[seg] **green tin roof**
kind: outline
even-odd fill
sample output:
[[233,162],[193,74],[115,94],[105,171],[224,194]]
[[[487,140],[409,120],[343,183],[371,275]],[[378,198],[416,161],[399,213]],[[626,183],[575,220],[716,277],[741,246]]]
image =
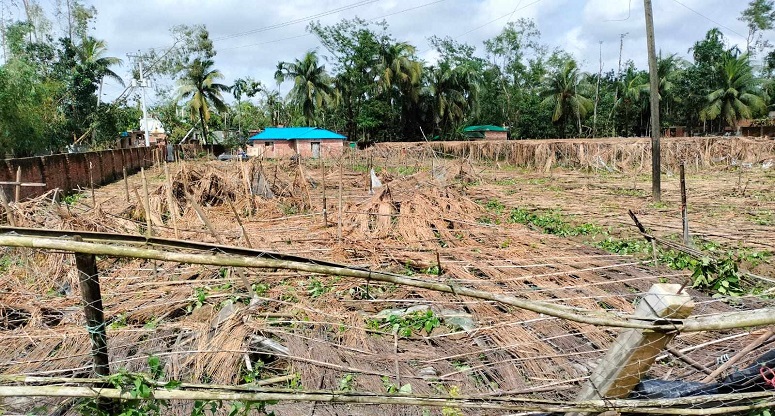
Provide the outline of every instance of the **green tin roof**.
[[479,125],[477,126],[471,126],[464,128],[463,132],[474,132],[487,131],[504,132],[508,132],[508,129],[500,126],[492,125]]

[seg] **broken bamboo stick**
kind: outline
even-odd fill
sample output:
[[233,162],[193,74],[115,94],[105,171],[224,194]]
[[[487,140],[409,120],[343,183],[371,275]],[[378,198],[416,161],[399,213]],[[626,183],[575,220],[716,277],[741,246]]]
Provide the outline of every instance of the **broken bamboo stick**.
[[229,198],[225,198],[232,211],[239,226],[241,230],[242,235],[246,243],[249,248],[253,248],[253,246],[246,231],[237,211],[236,210],[233,204]]
[[705,378],[700,382],[707,383],[715,381],[717,377],[727,369],[765,342],[775,334],[775,330],[771,328],[751,343],[742,349],[725,363],[720,366]]
[[88,168],[89,172],[89,178],[90,184],[91,196],[93,207],[94,208],[96,208],[97,204],[95,196],[94,184],[93,171],[93,167],[92,162],[89,162]]
[[194,209],[200,219],[206,227],[207,227],[211,234],[216,240],[219,244],[223,244],[223,241],[219,234],[216,232],[215,228],[210,221],[202,209],[192,196],[185,190],[185,197],[188,202]]
[[138,258],[183,263],[238,267],[284,269],[323,274],[344,276],[392,283],[497,302],[543,314],[576,322],[615,327],[692,332],[775,325],[775,308],[765,308],[754,310],[692,317],[680,320],[662,319],[655,320],[642,318],[622,317],[609,313],[519,298],[513,296],[460,286],[445,282],[441,282],[346,266],[318,264],[312,259],[287,260],[249,255],[231,255],[201,254],[74,241],[58,238],[45,238],[22,236],[10,234],[0,234],[0,246],[33,248],[77,252],[116,257]]
[[177,218],[179,212],[172,193],[172,183],[168,165],[165,161],[164,165],[164,169],[166,181],[167,186],[166,193],[168,204],[168,210],[169,210],[175,236],[176,240],[180,238],[177,224]]
[[126,167],[123,167],[122,169],[125,192],[126,202],[128,203],[130,202],[129,183],[128,185],[127,171]]
[[0,203],[5,211],[7,220],[12,227],[16,227],[16,224],[14,216],[11,210],[5,195],[4,190],[0,187]]
[[21,196],[21,176],[22,178],[21,166],[18,166],[17,169],[16,176],[16,180],[17,184],[15,186],[15,197],[14,201],[18,204],[20,202]]
[[688,222],[687,196],[686,192],[685,171],[685,166],[683,160],[679,166],[680,176],[680,183],[681,205],[682,224],[683,234],[683,241],[686,246],[690,246],[691,244],[689,233]]
[[343,205],[342,201],[343,197],[343,163],[340,163],[339,176],[338,204],[338,225],[337,232],[338,240],[341,244],[342,236],[342,225]]
[[147,225],[146,233],[147,237],[153,236],[152,223],[150,209],[149,193],[147,180],[144,169],[145,168],[141,167],[141,174],[143,193],[143,199],[142,203],[146,212],[146,227]]

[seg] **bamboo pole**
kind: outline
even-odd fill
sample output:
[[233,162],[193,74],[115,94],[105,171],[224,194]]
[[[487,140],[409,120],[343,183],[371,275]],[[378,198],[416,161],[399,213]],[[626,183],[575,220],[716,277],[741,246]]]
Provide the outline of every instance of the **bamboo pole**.
[[765,342],[775,334],[775,330],[771,328],[755,340],[740,351],[734,356],[711,373],[702,380],[703,383],[709,383],[715,381],[717,377],[727,369]]
[[215,228],[209,220],[204,212],[199,205],[191,195],[185,190],[185,196],[187,201],[194,209],[200,219],[206,227],[207,227],[211,234],[216,240],[219,244],[223,244],[223,241],[219,234],[216,232]]
[[687,195],[686,191],[685,172],[685,166],[682,160],[679,168],[680,172],[680,183],[681,205],[682,224],[683,234],[683,241],[686,246],[690,246],[691,244],[689,233],[688,220]]
[[17,184],[15,186],[15,203],[19,203],[21,199],[21,179],[22,175],[21,166],[18,166],[17,169],[16,176],[16,180]]
[[[673,346],[667,345],[665,349],[678,358],[683,361],[697,370],[702,372],[706,374],[711,374],[711,371],[705,366],[689,357]],[[657,361],[659,357],[658,358],[654,361]]]
[[173,197],[172,190],[172,183],[168,165],[165,161],[164,165],[164,169],[167,187],[166,194],[168,203],[168,207],[172,221],[173,228],[176,239],[179,239],[179,232],[177,224],[178,210],[177,206]]
[[[440,397],[321,391],[301,392],[291,390],[267,389],[263,391],[242,392],[215,390],[189,390],[156,388],[152,392],[152,397],[157,400],[204,400],[265,402],[274,401],[346,403],[463,408],[533,412],[601,412],[613,409],[623,413],[695,415],[725,414],[775,406],[771,392],[724,394],[673,399],[653,399],[647,400],[617,399],[568,402],[508,396],[504,397]],[[102,398],[128,400],[135,399],[128,389],[46,385],[42,386],[29,385],[25,386],[0,386],[0,397],[65,397]],[[719,401],[738,402],[748,399],[752,404],[709,408],[697,407]]]
[[321,156],[320,161],[322,176],[322,193],[323,211],[322,209],[324,223],[324,227],[328,227],[327,199],[326,196],[326,169]]
[[141,167],[141,174],[143,194],[143,201],[142,201],[146,215],[146,225],[147,227],[146,232],[146,236],[149,237],[153,236],[152,223],[150,210],[149,193],[147,180],[144,169],[145,168]]
[[[288,381],[297,377],[296,373],[287,375],[257,380],[249,384],[233,385],[206,384],[198,383],[190,383],[180,382],[179,388],[209,389],[239,391],[243,391],[264,390],[256,388],[262,386],[267,386]],[[0,375],[0,382],[7,383],[11,382],[36,384],[43,383],[94,384],[104,383],[104,378],[90,378],[48,377],[17,375]],[[154,380],[144,376],[145,382],[156,387],[164,387],[168,382]]]
[[242,235],[248,247],[252,249],[253,247],[248,235],[240,218],[239,215],[230,199],[226,198],[226,200],[233,213],[238,224],[241,230]]
[[381,272],[342,266],[316,264],[314,260],[299,261],[236,255],[200,254],[157,250],[153,249],[82,242],[63,239],[30,237],[5,234],[0,234],[0,246],[19,247],[77,252],[116,257],[125,257],[193,264],[199,264],[232,267],[284,269],[331,275],[337,275],[398,284],[497,302],[554,317],[587,324],[616,327],[661,330],[675,330],[681,332],[692,332],[775,325],[775,308],[765,308],[754,310],[694,317],[681,320],[659,319],[659,324],[649,323],[655,320],[613,315],[609,313],[529,300],[446,283]]
[[342,225],[343,205],[342,201],[343,197],[343,160],[339,167],[339,178],[338,201],[338,223],[337,232],[338,240],[341,244],[342,236]]
[[95,209],[97,205],[95,195],[94,186],[93,169],[93,165],[90,161],[88,166],[89,172],[89,176],[91,195],[93,206]]

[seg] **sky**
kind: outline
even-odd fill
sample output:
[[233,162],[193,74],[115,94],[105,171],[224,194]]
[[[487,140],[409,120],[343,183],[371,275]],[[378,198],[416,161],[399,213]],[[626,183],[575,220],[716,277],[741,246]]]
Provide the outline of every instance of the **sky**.
[[[169,29],[176,24],[205,24],[216,47],[215,67],[223,73],[227,85],[237,78],[250,76],[274,88],[273,73],[278,62],[295,60],[310,50],[317,50],[323,55],[327,54],[316,37],[305,32],[306,25],[313,18],[326,25],[357,16],[367,20],[386,20],[394,38],[414,44],[421,59],[433,63],[436,57],[427,40],[429,36],[449,37],[476,46],[478,54],[485,58],[483,41],[497,35],[508,22],[523,18],[533,18],[541,34],[541,42],[551,48],[560,47],[573,55],[585,71],[597,72],[601,53],[604,71],[617,68],[621,35],[623,35],[622,61],[633,60],[638,68],[647,68],[644,9],[642,0],[274,0],[137,0],[125,1],[85,0],[86,5],[93,5],[99,10],[93,34],[108,43],[108,55],[123,58],[125,63],[117,72],[128,77],[130,69],[126,54],[169,47],[173,42]],[[689,58],[688,49],[712,27],[720,28],[730,43],[744,47],[747,28],[738,18],[749,0],[653,0],[657,50]],[[108,81],[103,93],[105,101],[113,100],[123,89],[114,81]],[[40,0],[44,7],[52,7],[58,0]],[[149,104],[158,98],[149,90]],[[284,92],[291,87],[283,84]]]

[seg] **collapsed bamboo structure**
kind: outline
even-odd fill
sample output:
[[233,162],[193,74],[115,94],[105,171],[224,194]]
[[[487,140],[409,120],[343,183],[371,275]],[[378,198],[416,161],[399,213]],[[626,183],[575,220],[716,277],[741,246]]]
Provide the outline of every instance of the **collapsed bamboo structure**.
[[[616,326],[680,331],[671,347],[681,355],[662,354],[647,376],[699,380],[706,375],[684,360],[705,365],[728,352],[740,350],[762,334],[754,325],[772,325],[772,302],[762,297],[716,298],[687,287],[698,306],[693,316],[681,321],[657,322],[632,320],[633,304],[660,280],[683,284],[690,273],[653,267],[648,260],[609,253],[508,220],[511,208],[545,209],[534,193],[542,187],[563,185],[578,205],[568,204],[569,212],[581,211],[582,198],[598,192],[613,200],[607,188],[576,189],[579,183],[592,183],[588,173],[562,172],[553,164],[550,173],[523,173],[477,158],[447,159],[427,149],[400,158],[379,146],[363,154],[295,166],[283,161],[170,165],[170,176],[149,174],[149,209],[120,183],[96,189],[96,207],[55,193],[8,207],[18,228],[0,230],[0,242],[17,248],[1,248],[0,315],[0,349],[17,352],[0,359],[0,388],[20,387],[20,376],[84,378],[91,372],[89,334],[84,325],[72,252],[96,253],[103,296],[111,371],[148,372],[147,356],[160,357],[167,377],[188,383],[250,387],[253,379],[280,380],[306,399],[280,403],[272,408],[284,413],[336,414],[371,411],[364,403],[378,403],[384,414],[423,414],[422,406],[459,407],[474,403],[465,413],[488,414],[521,411],[598,411],[618,405],[643,413],[660,413],[646,401],[576,404],[575,392],[617,337]],[[701,414],[741,411],[733,404],[770,396],[738,396],[676,401],[661,413]],[[756,182],[734,197],[741,200],[768,195],[768,184]],[[373,160],[384,186],[369,196],[368,160]],[[24,409],[33,402],[22,398],[1,404],[7,409]],[[174,414],[190,414],[192,403],[175,399]],[[408,385],[412,392],[404,401],[388,394]],[[323,187],[327,188],[328,221],[323,222]],[[615,197],[633,204],[640,197],[621,193]],[[145,238],[148,213],[155,236]],[[701,407],[717,399],[723,401],[715,410]],[[141,187],[136,176],[128,179],[129,189]],[[74,245],[67,237],[79,234],[85,241]],[[538,401],[535,407],[518,407],[526,400]],[[646,214],[647,227],[659,222]],[[29,385],[59,383],[28,380]],[[634,208],[656,215],[643,204]],[[341,211],[335,200],[341,188]],[[409,332],[394,333],[394,324]],[[737,173],[720,171],[726,179]],[[65,397],[64,389],[49,393]],[[419,319],[422,329],[410,327]]]

